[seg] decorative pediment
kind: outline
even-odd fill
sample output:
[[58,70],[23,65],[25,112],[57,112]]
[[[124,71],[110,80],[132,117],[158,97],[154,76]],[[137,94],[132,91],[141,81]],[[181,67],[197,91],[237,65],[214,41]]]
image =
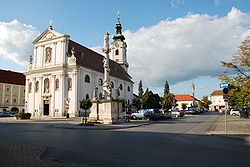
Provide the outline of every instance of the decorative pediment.
[[55,31],[53,29],[49,28],[47,29],[37,38],[33,41],[33,44],[40,42],[42,42],[50,40],[61,37],[65,36],[65,35]]

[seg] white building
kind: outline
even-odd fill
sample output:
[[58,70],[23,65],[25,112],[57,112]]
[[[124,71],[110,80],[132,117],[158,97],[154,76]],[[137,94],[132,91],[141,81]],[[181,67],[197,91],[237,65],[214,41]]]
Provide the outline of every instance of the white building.
[[196,107],[197,105],[198,107],[198,101],[200,100],[198,100],[192,96],[188,94],[176,94],[178,95],[173,95],[175,96],[176,106],[175,108],[178,110],[182,110],[182,105],[185,104],[186,104],[187,108],[185,109],[188,110],[190,108],[194,107],[194,102]]
[[[98,94],[99,98],[102,98],[103,66],[103,56],[71,40],[69,35],[62,34],[53,30],[51,25],[33,42],[34,48],[34,52],[33,59],[31,56],[27,72],[25,73],[26,77],[26,92],[25,96],[27,103],[27,112],[32,113],[32,116],[54,116],[59,117],[65,115],[65,104],[69,104],[68,112],[70,116],[77,116],[80,109],[79,101],[85,98],[92,98],[94,88],[98,87]],[[109,62],[110,66],[110,85],[112,89],[112,97],[117,97],[117,90],[119,90],[119,96],[125,99],[127,103],[131,103],[133,95],[133,84],[131,76],[127,73],[128,66],[126,52],[127,45],[121,31],[122,28],[118,17],[118,21],[116,24],[116,33],[113,38],[114,40],[111,44],[111,53]]]
[[225,110],[225,102],[223,96],[223,91],[221,90],[216,90],[214,91],[210,94],[209,99],[212,103],[213,104],[209,105],[210,110],[214,110],[215,112],[215,110],[220,111]]

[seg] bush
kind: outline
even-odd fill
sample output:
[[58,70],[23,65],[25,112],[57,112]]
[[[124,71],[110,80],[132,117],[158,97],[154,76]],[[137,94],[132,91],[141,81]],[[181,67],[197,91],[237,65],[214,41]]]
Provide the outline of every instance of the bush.
[[32,114],[28,113],[21,112],[20,114],[19,112],[18,118],[21,119],[30,119],[31,115]]

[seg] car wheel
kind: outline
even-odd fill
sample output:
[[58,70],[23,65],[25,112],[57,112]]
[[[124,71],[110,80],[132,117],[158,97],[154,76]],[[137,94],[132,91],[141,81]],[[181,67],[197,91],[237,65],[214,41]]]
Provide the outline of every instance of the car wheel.
[[132,119],[136,119],[138,118],[134,115],[133,114]]
[[234,113],[231,115],[236,116],[236,114]]
[[178,115],[175,115],[175,117],[178,117]]

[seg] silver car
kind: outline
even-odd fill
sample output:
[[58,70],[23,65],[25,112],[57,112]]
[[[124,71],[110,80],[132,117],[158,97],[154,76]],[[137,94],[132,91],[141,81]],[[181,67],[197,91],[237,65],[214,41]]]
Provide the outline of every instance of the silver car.
[[145,118],[144,115],[148,110],[149,109],[142,109],[138,111],[131,114],[131,118],[134,119],[144,119]]
[[238,109],[231,109],[230,114],[231,115],[235,115],[233,116],[240,115],[240,110]]

